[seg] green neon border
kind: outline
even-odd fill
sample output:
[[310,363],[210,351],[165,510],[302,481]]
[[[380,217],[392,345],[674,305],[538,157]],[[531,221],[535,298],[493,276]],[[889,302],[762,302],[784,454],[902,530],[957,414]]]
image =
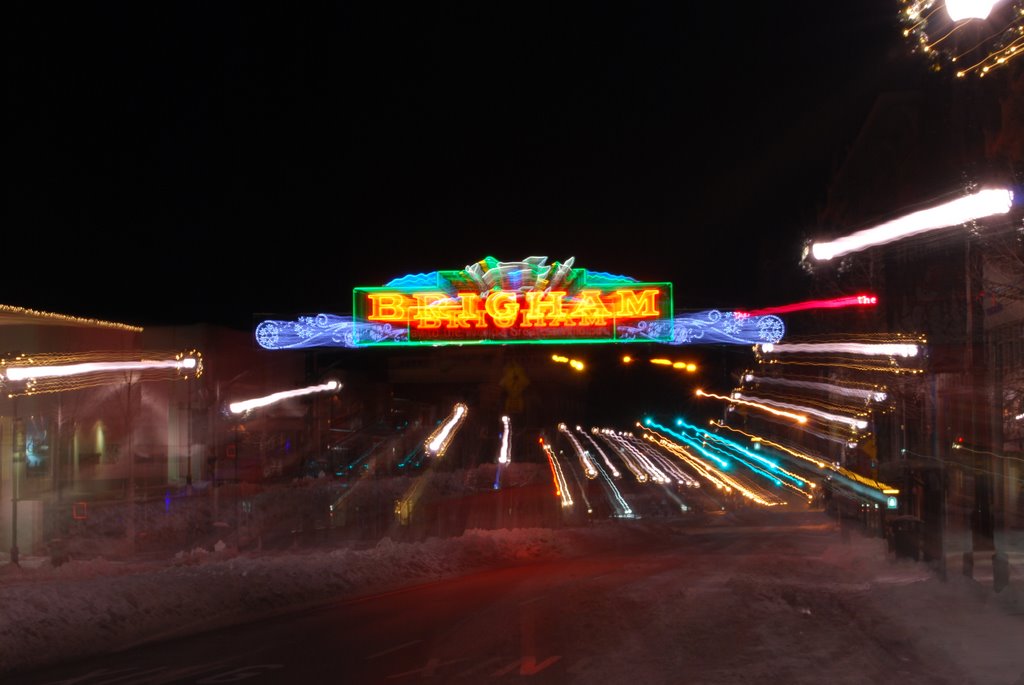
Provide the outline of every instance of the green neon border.
[[[591,286],[606,291],[612,291],[626,287],[640,289],[647,287],[658,287],[667,293],[667,315],[664,309],[661,317],[647,321],[664,324],[664,335],[638,338],[620,338],[617,334],[617,326],[613,325],[613,334],[606,338],[553,338],[507,339],[496,340],[487,338],[458,340],[400,341],[366,341],[354,339],[355,347],[416,347],[508,345],[537,344],[590,344],[672,342],[674,334],[674,291],[672,282],[646,282],[630,281],[615,285],[595,284]],[[354,323],[371,324],[363,316],[359,303],[359,293],[378,292],[382,291],[409,294],[424,291],[422,287],[365,286],[353,288],[353,319]],[[406,326],[407,334],[411,335],[411,326]]]

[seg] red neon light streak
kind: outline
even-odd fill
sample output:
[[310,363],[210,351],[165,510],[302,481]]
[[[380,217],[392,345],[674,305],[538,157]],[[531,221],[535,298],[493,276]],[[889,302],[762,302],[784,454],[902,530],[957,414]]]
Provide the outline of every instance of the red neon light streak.
[[878,302],[877,296],[869,294],[854,295],[822,300],[810,300],[802,302],[742,312],[735,312],[735,316],[740,317],[758,316],[772,314],[779,314],[811,309],[821,309],[840,308],[852,306],[875,306]]

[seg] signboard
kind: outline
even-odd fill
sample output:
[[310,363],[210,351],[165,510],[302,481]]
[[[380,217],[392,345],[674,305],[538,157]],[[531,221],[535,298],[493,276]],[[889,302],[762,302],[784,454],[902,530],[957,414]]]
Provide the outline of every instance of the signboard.
[[641,282],[630,278],[572,268],[572,258],[563,264],[545,265],[547,257],[534,257],[518,262],[499,262],[489,257],[462,270],[442,271],[401,279],[383,287],[358,287],[353,290],[353,341],[356,346],[532,343],[671,342],[673,338],[673,315],[672,284],[667,282]]
[[886,500],[886,508],[889,510],[894,510],[898,508],[898,501],[897,497],[893,496],[888,496]]

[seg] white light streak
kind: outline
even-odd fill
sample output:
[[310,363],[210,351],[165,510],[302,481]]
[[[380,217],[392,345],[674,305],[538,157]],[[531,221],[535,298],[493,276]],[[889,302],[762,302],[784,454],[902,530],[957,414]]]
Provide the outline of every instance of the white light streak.
[[828,421],[845,424],[856,430],[865,430],[869,423],[865,420],[841,415],[794,403],[784,402],[750,395],[742,393],[734,393],[734,399],[743,400],[754,403],[760,403],[777,408],[788,409],[815,416]]
[[[560,432],[564,433],[570,442],[574,450],[587,478],[594,479],[598,474],[592,458],[588,451],[584,448],[574,435],[568,428],[565,423],[559,423],[557,427]],[[577,425],[577,431],[581,429]]]
[[500,464],[506,464],[510,462],[510,448],[509,444],[510,418],[503,415],[501,419],[503,426],[500,455],[498,460]]
[[155,361],[88,362],[62,365],[8,367],[6,371],[6,378],[11,381],[17,381],[42,378],[57,377],[64,377],[104,372],[131,371],[139,371],[161,369],[191,369],[196,367],[196,358],[189,357],[182,359]]
[[842,353],[872,356],[890,356],[913,357],[918,355],[919,345],[907,343],[765,343],[758,346],[763,354],[800,353]]
[[241,414],[253,409],[269,405],[285,399],[307,395],[319,392],[333,391],[341,388],[341,384],[334,380],[325,383],[286,391],[281,391],[262,397],[230,403],[229,410],[234,414]]
[[445,423],[440,426],[428,439],[426,443],[426,447],[427,451],[437,456],[442,456],[448,445],[463,421],[465,416],[468,411],[468,407],[462,403],[457,403]]
[[957,22],[966,19],[987,19],[993,7],[1000,0],[946,0],[945,5],[948,15],[952,21]]
[[744,377],[744,382],[766,385],[775,385],[804,388],[821,391],[829,394],[833,394],[865,400],[878,402],[885,401],[887,397],[887,393],[873,389],[848,387],[825,382],[800,380],[766,376],[757,376],[748,373]]
[[958,225],[991,215],[1008,213],[1012,205],[1013,193],[1006,189],[986,189],[971,195],[953,200],[935,207],[915,212],[871,228],[865,229],[829,242],[815,242],[811,248],[811,254],[816,259],[824,261],[875,246],[889,243],[899,239],[934,230]]

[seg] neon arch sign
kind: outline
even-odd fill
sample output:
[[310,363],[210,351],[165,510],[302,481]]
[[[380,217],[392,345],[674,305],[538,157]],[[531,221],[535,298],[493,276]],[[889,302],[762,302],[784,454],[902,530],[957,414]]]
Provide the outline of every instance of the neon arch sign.
[[672,335],[672,283],[640,282],[632,278],[572,268],[573,259],[547,266],[547,257],[531,257],[519,262],[501,262],[490,256],[461,270],[442,271],[405,277],[382,287],[358,287],[353,290],[353,328],[355,345],[406,345],[629,342],[638,340],[636,327],[658,331],[655,335],[644,340],[670,342]]
[[674,315],[672,283],[664,282],[643,282],[631,277],[573,268],[573,259],[548,265],[546,257],[530,257],[518,262],[504,262],[488,257],[458,270],[413,274],[394,279],[382,287],[354,287],[352,316],[323,313],[290,320],[266,319],[255,327],[256,342],[265,349],[276,350],[327,347],[346,347],[536,343],[599,343],[656,342],[671,345],[777,343],[786,331],[781,319],[773,314],[711,310]]

